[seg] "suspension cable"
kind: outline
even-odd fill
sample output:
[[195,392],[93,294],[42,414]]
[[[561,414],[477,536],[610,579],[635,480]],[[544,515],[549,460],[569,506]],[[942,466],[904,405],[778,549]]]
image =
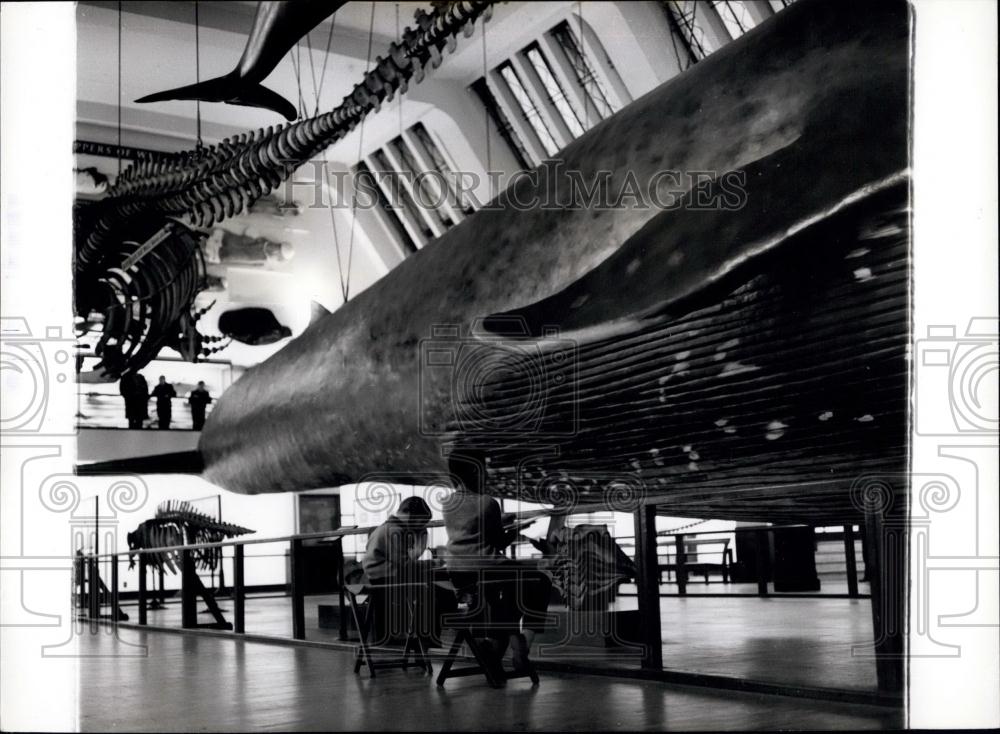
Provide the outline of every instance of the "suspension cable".
[[[403,99],[405,95],[400,90],[398,98],[399,135],[402,139],[403,131]],[[395,36],[398,41],[400,38],[399,5],[397,1],[395,4]]]
[[328,35],[321,73],[318,86],[316,105],[314,112],[314,116],[319,114],[320,104],[320,93],[323,87],[325,76],[334,30],[336,18],[336,14],[334,14],[330,22],[330,29]]
[[319,95],[312,48],[310,35],[308,32],[305,37],[307,49],[307,54],[309,62],[311,78],[316,103],[318,106],[318,95]]
[[[582,0],[578,0],[578,17],[580,48],[584,69],[584,79],[587,79],[589,65],[587,64],[586,51],[586,46],[584,36],[584,25]],[[585,82],[582,86],[583,96],[583,102],[585,118],[584,123],[586,129],[590,129],[589,115],[590,117],[589,93]]]
[[[195,0],[194,6],[195,18],[195,29],[196,51],[195,55],[196,67],[196,83],[200,83],[200,33],[199,0]],[[200,99],[196,99],[196,147],[200,150],[203,146],[201,116],[201,104]]]
[[120,178],[122,166],[122,51],[122,2],[119,0],[118,5],[117,52],[117,140],[118,148],[117,152],[118,156],[117,161],[117,176]]
[[294,48],[294,52],[290,49],[289,54],[296,80],[298,97],[296,114],[299,119],[304,118],[305,104],[301,84],[301,41],[297,41]]
[[[488,106],[484,104],[484,114],[486,139],[487,176],[489,188],[489,195],[488,200],[491,201],[494,195],[493,188],[491,145],[490,116],[490,111]],[[484,85],[488,88],[488,73],[487,50],[486,27],[487,24],[485,14],[482,20],[482,31],[481,35],[482,45],[483,79]]]
[[[347,261],[347,269],[344,290],[344,301],[348,301],[349,295],[350,279],[356,223],[357,196],[356,191],[352,203],[352,219]],[[374,0],[372,0],[371,6],[368,43],[365,76],[370,72],[374,26],[375,4]],[[366,118],[362,118],[359,127],[359,138],[358,159],[360,162],[363,151],[363,143]]]

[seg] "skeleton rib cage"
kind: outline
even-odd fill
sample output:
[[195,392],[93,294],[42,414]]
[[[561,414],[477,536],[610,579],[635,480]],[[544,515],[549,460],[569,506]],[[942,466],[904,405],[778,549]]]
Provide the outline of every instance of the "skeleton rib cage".
[[[143,522],[127,536],[130,551],[153,549],[164,549],[159,551],[145,554],[147,565],[158,569],[166,569],[175,574],[180,566],[180,552],[174,547],[189,544],[211,543],[255,532],[245,527],[219,521],[195,509],[188,501],[168,500],[158,506],[155,517]],[[196,569],[202,571],[212,571],[218,568],[221,557],[216,548],[191,550]],[[135,566],[135,554],[130,554],[130,569]]]

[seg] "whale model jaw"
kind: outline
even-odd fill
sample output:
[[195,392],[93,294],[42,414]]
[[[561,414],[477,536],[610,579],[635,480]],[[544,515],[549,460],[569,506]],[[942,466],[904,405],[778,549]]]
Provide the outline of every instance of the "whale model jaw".
[[235,69],[226,75],[201,82],[147,95],[136,100],[137,104],[173,100],[194,100],[268,109],[282,115],[289,121],[296,119],[297,111],[294,105],[277,93],[261,84],[298,40],[326,18],[335,13],[346,0],[280,0],[259,3],[252,28],[242,55]]

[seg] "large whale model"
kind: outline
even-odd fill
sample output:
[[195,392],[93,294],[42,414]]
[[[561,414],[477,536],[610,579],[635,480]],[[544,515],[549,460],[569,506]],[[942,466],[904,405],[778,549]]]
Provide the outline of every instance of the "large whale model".
[[[909,7],[903,3],[826,3],[803,0],[602,122],[491,204],[415,254],[339,310],[318,320],[276,355],[245,373],[222,397],[202,433],[199,447],[207,480],[237,492],[293,491],[379,478],[405,482],[447,471],[449,455],[472,456],[485,463],[485,492],[536,501],[554,500],[561,491],[589,500],[655,495],[682,515],[742,518],[832,520],[856,516],[850,487],[868,472],[901,472],[905,469],[909,258]],[[611,207],[566,202],[573,183],[599,181],[606,171]],[[656,182],[661,206],[637,206],[631,182]],[[513,206],[531,200],[564,202],[559,208]],[[681,185],[694,172],[711,172],[700,186]]]
[[295,43],[322,21],[337,11],[347,0],[277,0],[259,3],[251,31],[242,55],[235,69],[224,76],[142,97],[135,102],[148,103],[170,100],[198,100],[206,102],[222,102],[234,105],[265,108],[281,114],[288,120],[294,120],[297,115],[296,107],[280,95],[261,84]]

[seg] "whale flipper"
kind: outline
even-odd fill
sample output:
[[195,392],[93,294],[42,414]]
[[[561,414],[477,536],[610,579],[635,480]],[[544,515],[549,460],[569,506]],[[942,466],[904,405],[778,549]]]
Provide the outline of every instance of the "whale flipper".
[[260,84],[242,82],[233,73],[217,78],[156,93],[137,99],[136,103],[148,103],[172,100],[196,100],[206,102],[222,102],[233,105],[263,108],[279,113],[290,121],[297,118],[297,109],[282,96]]

